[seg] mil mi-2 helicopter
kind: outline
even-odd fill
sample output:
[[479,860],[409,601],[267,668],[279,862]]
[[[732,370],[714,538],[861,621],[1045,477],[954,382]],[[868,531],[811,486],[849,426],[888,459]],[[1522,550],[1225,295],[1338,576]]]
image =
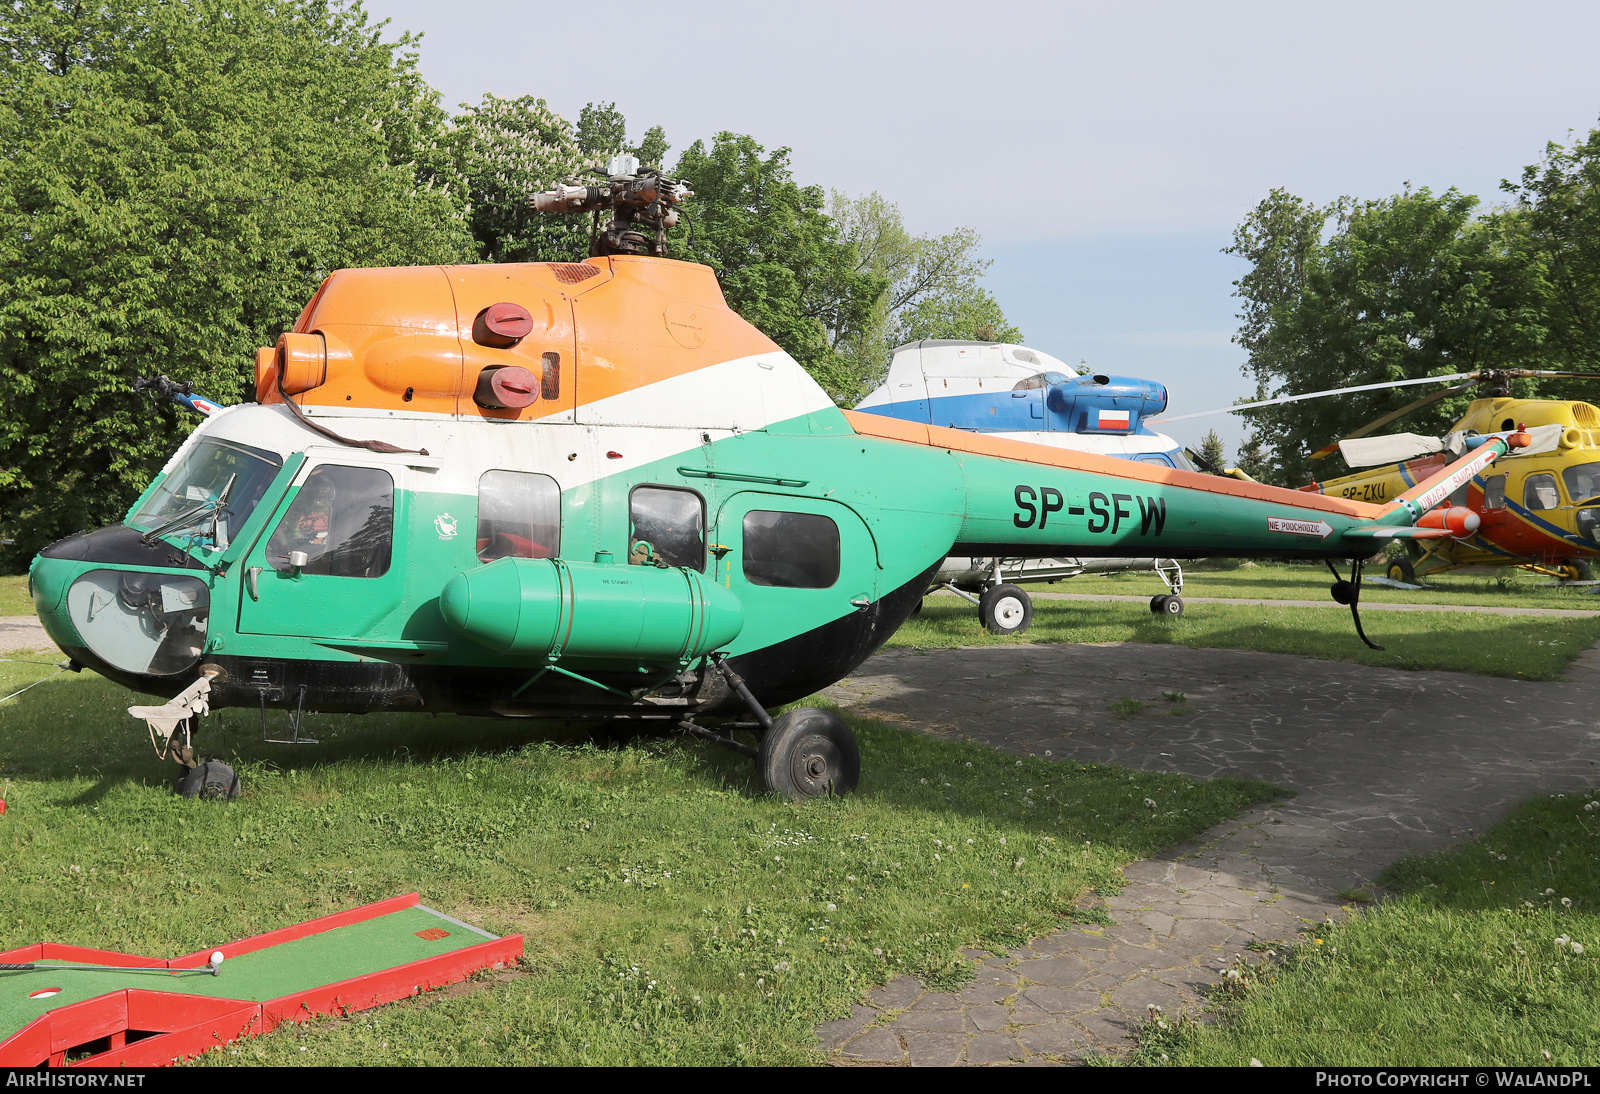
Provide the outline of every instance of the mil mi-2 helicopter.
[[[325,279],[290,331],[256,355],[256,402],[216,411],[193,432],[120,523],[64,539],[43,550],[30,567],[30,592],[47,633],[76,663],[167,704],[133,708],[191,796],[237,795],[237,775],[196,753],[197,717],[214,706],[259,709],[289,710],[294,741],[301,712],[425,711],[531,719],[621,719],[718,743],[754,759],[762,787],[797,799],[850,791],[861,767],[852,731],[834,714],[813,708],[767,713],[844,677],[904,622],[945,556],[1249,556],[1352,560],[1350,576],[1332,586],[1358,627],[1361,560],[1383,539],[1461,535],[1459,508],[1437,508],[1464,483],[1528,437],[1513,431],[1472,439],[1470,451],[1386,505],[1300,492],[836,408],[798,362],[729,308],[711,268],[666,258],[666,236],[688,187],[620,157],[600,184],[563,186],[535,198],[540,210],[610,212],[586,262],[340,270]],[[758,731],[757,747],[733,734]]]
[[[1384,563],[1388,579],[1410,584],[1420,577],[1469,566],[1515,566],[1574,582],[1590,578],[1592,560],[1600,556],[1600,408],[1582,401],[1510,398],[1509,380],[1528,377],[1595,377],[1593,373],[1515,369],[1487,370],[1275,398],[1166,419],[1186,418],[1407,384],[1452,383],[1374,421],[1312,454],[1314,460],[1340,453],[1356,473],[1307,484],[1300,490],[1379,503],[1397,496],[1459,455],[1471,438],[1513,428],[1527,430],[1531,443],[1462,486],[1450,502],[1474,514],[1478,521],[1471,534],[1458,538],[1406,542],[1407,552]],[[1460,420],[1442,438],[1406,433],[1371,437],[1377,430],[1421,408],[1482,384],[1489,387],[1486,397],[1473,400]]]
[[[1149,428],[1144,419],[1166,408],[1166,387],[1147,380],[1079,371],[1045,352],[1019,345],[969,340],[931,339],[901,345],[893,353],[885,381],[856,405],[856,410],[1168,467],[1193,469],[1176,441]],[[981,623],[995,635],[1026,632],[1033,618],[1033,604],[1022,583],[1053,582],[1083,574],[1153,570],[1169,591],[1151,598],[1151,611],[1172,616],[1182,615],[1183,566],[1173,558],[1017,558],[956,556],[945,560],[929,587],[945,589],[973,604]]]

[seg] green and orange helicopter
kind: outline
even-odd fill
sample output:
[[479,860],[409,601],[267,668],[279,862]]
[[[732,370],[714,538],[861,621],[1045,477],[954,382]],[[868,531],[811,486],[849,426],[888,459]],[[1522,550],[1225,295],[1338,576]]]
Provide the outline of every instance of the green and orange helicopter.
[[432,711],[513,719],[613,719],[715,742],[753,758],[763,787],[798,799],[851,790],[861,760],[848,725],[820,708],[768,713],[839,680],[872,654],[908,617],[946,556],[1248,556],[1351,561],[1332,589],[1359,625],[1360,562],[1389,538],[1439,540],[1463,535],[1467,511],[1448,500],[1530,436],[1509,428],[1466,439],[1460,456],[1384,502],[1308,493],[837,408],[797,361],[729,308],[712,269],[666,258],[666,237],[688,188],[620,157],[603,181],[539,195],[540,209],[611,214],[588,262],[339,270],[325,280],[290,331],[256,356],[256,401],[210,413],[119,523],[53,543],[32,562],[30,592],[48,634],[74,661],[166,704],[134,708],[160,753],[179,761],[184,794],[235,795],[237,775],[196,752],[197,717],[215,707],[254,708],[291,711],[288,738],[300,741],[299,712]]

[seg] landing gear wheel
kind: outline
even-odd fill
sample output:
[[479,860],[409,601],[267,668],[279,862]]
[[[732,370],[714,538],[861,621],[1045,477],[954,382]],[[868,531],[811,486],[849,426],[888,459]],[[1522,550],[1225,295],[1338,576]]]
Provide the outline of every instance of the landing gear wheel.
[[241,789],[240,778],[229,765],[217,759],[207,759],[180,775],[176,788],[177,792],[186,798],[200,798],[204,800],[233,800],[239,796]]
[[1410,560],[1405,558],[1398,558],[1390,561],[1385,572],[1387,577],[1391,580],[1414,584],[1416,580],[1415,570]]
[[984,592],[979,600],[978,613],[980,620],[990,633],[998,635],[1011,635],[1025,633],[1030,626],[1034,615],[1030,596],[1016,585],[1000,584]]
[[1567,563],[1560,567],[1561,581],[1586,581],[1593,580],[1593,571],[1592,566],[1586,559]]
[[1170,618],[1182,617],[1184,610],[1184,603],[1180,596],[1174,595],[1168,595],[1158,598],[1165,602],[1160,610],[1163,615]]
[[1162,614],[1165,610],[1166,603],[1170,598],[1170,594],[1161,594],[1151,598],[1150,605],[1150,611],[1154,614]]
[[764,788],[798,801],[851,793],[859,782],[860,758],[853,731],[833,713],[815,708],[798,708],[775,718],[772,729],[762,735],[756,760],[757,773]]

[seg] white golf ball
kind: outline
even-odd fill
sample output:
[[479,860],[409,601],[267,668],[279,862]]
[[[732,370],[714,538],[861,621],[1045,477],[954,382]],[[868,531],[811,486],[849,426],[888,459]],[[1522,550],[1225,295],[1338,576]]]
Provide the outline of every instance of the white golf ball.
[[224,954],[220,951],[215,951],[210,955],[209,962],[210,966],[214,969],[220,967],[224,960]]

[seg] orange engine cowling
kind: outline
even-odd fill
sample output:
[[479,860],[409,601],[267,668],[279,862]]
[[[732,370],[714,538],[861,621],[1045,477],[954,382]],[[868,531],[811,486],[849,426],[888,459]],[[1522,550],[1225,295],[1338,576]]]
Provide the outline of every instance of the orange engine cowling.
[[1475,534],[1481,525],[1481,516],[1470,508],[1458,506],[1433,509],[1416,521],[1416,526],[1422,528],[1438,528],[1448,530],[1455,538],[1462,538]]

